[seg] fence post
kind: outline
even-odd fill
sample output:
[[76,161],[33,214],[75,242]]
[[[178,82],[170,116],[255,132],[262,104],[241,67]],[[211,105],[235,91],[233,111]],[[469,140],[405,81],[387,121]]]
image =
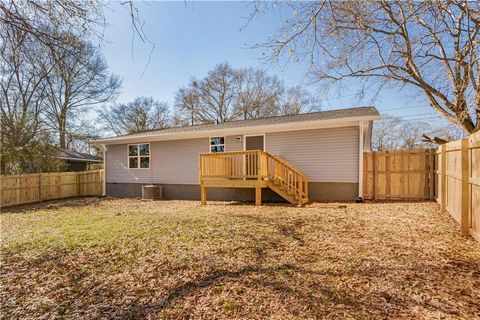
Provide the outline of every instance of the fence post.
[[446,169],[447,165],[446,148],[446,144],[442,144],[444,145],[441,145],[441,177],[442,181],[441,186],[441,208],[442,210],[446,210],[446,206],[447,186],[447,180]]
[[105,176],[105,172],[103,168],[100,172],[100,180],[101,186],[102,196],[106,196],[106,189]]
[[79,172],[76,172],[75,175],[75,182],[76,188],[75,197],[79,197],[80,195],[80,185]]
[[461,140],[461,162],[462,166],[461,181],[462,186],[461,191],[461,223],[460,221],[461,233],[463,235],[469,235],[469,230],[470,225],[469,221],[470,219],[469,215],[470,213],[469,202],[469,181],[470,175],[469,152],[469,140],[470,139],[466,138]]
[[435,172],[434,174],[435,166],[435,151],[434,149],[430,149],[429,152],[429,185],[430,191],[429,189],[430,195],[430,200],[433,200],[435,196]]
[[378,176],[378,171],[376,155],[377,153],[378,152],[374,151],[372,161],[373,159],[373,200],[377,200],[377,192],[378,184],[377,180]]
[[21,176],[17,176],[16,179],[15,199],[15,204],[19,204],[23,203],[21,202],[22,198],[21,197],[22,193],[21,182]]
[[43,191],[42,184],[42,175],[40,172],[38,175],[38,186],[39,198],[39,202],[43,202],[43,198],[42,189]]

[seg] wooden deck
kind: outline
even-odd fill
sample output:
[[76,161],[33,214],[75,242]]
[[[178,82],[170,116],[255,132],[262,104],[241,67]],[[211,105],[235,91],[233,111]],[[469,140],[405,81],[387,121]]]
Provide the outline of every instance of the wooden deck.
[[261,205],[261,196],[263,188],[270,188],[292,204],[302,205],[308,201],[308,177],[301,171],[280,157],[271,154],[260,150],[255,150],[251,151],[243,151],[216,153],[203,153],[199,155],[199,179],[201,187],[201,201],[204,206],[207,201],[207,188],[255,188],[255,205]]

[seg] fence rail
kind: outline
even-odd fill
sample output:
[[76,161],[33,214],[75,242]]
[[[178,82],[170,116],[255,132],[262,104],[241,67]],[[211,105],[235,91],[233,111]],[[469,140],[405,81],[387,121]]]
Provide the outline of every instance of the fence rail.
[[103,183],[104,175],[103,170],[96,170],[94,171],[70,172],[45,173],[5,176],[1,176],[0,190],[1,194],[1,198],[0,203],[2,207],[39,202],[49,200],[73,197],[103,195]]
[[441,146],[436,153],[437,168],[436,199],[443,209],[447,211],[460,225],[462,234],[467,235],[469,234],[480,242],[480,131],[464,139],[451,142]]
[[411,200],[434,199],[434,184],[435,156],[434,149],[424,149],[420,150],[407,150],[372,152],[364,152],[363,198],[369,200]]

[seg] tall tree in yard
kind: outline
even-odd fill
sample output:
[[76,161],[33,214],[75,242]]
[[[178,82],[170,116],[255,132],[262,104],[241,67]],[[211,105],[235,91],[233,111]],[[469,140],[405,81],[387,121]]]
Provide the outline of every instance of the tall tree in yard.
[[233,69],[227,64],[220,64],[210,71],[206,77],[200,80],[192,79],[187,87],[182,87],[177,91],[175,103],[176,112],[174,123],[186,125],[191,125],[203,123],[224,122],[234,120],[260,118],[279,115],[295,114],[318,110],[318,102],[305,88],[298,86],[286,88],[275,76],[271,76],[261,70],[251,68],[239,69]]
[[3,45],[0,50],[0,84],[1,92],[0,96],[1,158],[1,173],[23,173],[54,170],[59,164],[55,160],[56,150],[51,146],[52,137],[49,131],[45,129],[40,115],[46,99],[45,92],[45,79],[54,66],[48,58],[49,48],[39,42],[28,33],[14,28],[1,28],[0,33],[3,41]]
[[228,63],[218,64],[213,70],[211,70],[205,78],[200,81],[192,80],[190,84],[193,93],[197,96],[198,102],[196,109],[195,116],[199,122],[204,123],[219,121],[217,122],[225,122],[234,119],[235,115],[234,109],[234,105],[236,94],[234,80],[235,75],[234,71]]
[[[480,1],[415,1],[411,0],[371,1],[335,1],[323,0],[312,2],[293,2],[288,4],[293,7],[293,17],[287,21],[278,33],[260,46],[270,49],[272,59],[279,59],[286,52],[294,59],[309,59],[313,78],[324,84],[338,83],[346,79],[361,79],[364,87],[374,85],[379,89],[387,85],[402,88],[409,86],[424,97],[433,108],[449,121],[472,133],[480,130]],[[258,9],[266,4],[260,3]]]
[[178,90],[175,97],[175,107],[176,107],[174,119],[175,124],[179,126],[188,125],[194,125],[200,117],[196,113],[200,111],[197,108],[199,104],[199,93],[191,86],[183,87]]
[[300,86],[295,86],[286,89],[280,99],[278,107],[278,113],[282,115],[297,114],[303,113],[307,112],[318,111],[320,102],[310,94],[307,90]]
[[242,119],[258,118],[272,116],[276,115],[278,112],[278,107],[283,90],[283,86],[277,77],[267,75],[264,71],[251,68],[246,68],[244,69],[236,70],[234,80],[236,88],[235,113]]
[[161,129],[167,127],[170,121],[169,116],[168,106],[166,103],[157,101],[152,98],[142,97],[137,97],[133,102],[116,104],[105,110],[100,111],[99,115],[99,119],[106,130],[112,132],[117,135],[130,134],[155,129]]
[[50,127],[58,132],[58,143],[60,148],[66,148],[70,132],[69,128],[75,125],[75,119],[77,115],[87,110],[87,108],[108,102],[115,98],[121,85],[121,81],[117,76],[109,74],[107,64],[99,52],[91,44],[84,42],[77,38],[72,38],[73,46],[76,50],[64,50],[60,47],[51,51],[52,57],[55,63],[53,69],[46,78],[46,87],[45,94],[47,102],[43,111],[44,117],[46,122]]
[[383,115],[383,119],[379,121],[375,122],[373,129],[372,142],[372,149],[378,151],[393,150],[399,148],[398,134],[398,130],[401,125],[401,119],[397,117],[391,117],[387,115]]
[[423,142],[421,134],[426,133],[432,132],[432,128],[430,124],[422,121],[413,121],[409,122],[404,122],[400,127],[398,133],[398,138],[400,142],[400,146],[402,149],[409,150],[426,147],[428,145]]

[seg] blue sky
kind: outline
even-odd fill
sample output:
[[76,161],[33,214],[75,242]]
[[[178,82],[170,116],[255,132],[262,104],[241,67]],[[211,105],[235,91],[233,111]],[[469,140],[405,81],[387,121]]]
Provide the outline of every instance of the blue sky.
[[[106,41],[102,44],[102,51],[112,72],[119,75],[123,80],[123,90],[117,101],[122,102],[130,101],[137,96],[149,96],[172,105],[176,90],[182,86],[186,85],[191,77],[201,78],[218,63],[227,62],[236,68],[247,67],[265,68],[268,73],[275,74],[288,85],[307,84],[305,76],[307,69],[303,63],[294,63],[266,67],[262,60],[262,50],[248,48],[252,45],[265,40],[268,35],[274,33],[291,14],[288,8],[281,8],[260,16],[252,21],[244,28],[253,9],[250,3],[242,2],[184,2],[156,2],[136,3],[141,19],[144,23],[144,31],[155,47],[149,60],[151,45],[140,41],[137,36],[132,42],[132,31],[127,8],[118,3],[111,3],[106,13],[108,26],[105,30]],[[375,102],[378,109],[393,115],[403,115],[408,119],[412,119],[437,115],[429,108],[424,100],[413,98],[413,91],[385,90]],[[350,85],[342,93],[332,91],[328,96],[320,95],[323,110],[370,104],[369,100],[358,101],[352,94],[355,90],[355,85]],[[319,92],[319,85],[309,85],[308,89],[315,95]],[[403,110],[398,109],[403,107],[408,107]]]

